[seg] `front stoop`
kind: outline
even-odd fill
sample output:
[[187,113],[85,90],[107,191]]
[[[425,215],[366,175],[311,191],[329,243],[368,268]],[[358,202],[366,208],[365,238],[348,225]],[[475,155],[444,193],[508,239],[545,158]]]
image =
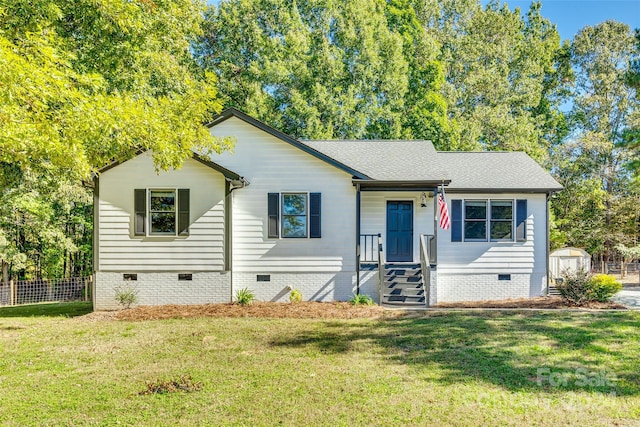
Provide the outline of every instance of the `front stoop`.
[[426,294],[424,284],[424,280],[420,264],[412,263],[387,263],[384,267],[384,273],[383,294],[381,302],[383,306],[408,307],[426,307]]

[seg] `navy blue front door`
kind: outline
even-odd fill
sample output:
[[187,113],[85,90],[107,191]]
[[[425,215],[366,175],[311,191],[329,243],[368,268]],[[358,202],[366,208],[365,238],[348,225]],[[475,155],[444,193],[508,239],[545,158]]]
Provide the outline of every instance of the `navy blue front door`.
[[387,242],[386,246],[387,250],[386,258],[387,262],[392,262],[413,261],[413,201],[387,201]]

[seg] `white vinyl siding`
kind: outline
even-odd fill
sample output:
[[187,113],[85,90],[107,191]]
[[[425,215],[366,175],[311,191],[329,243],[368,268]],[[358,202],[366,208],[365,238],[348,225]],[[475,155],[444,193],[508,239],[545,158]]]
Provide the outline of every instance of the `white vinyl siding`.
[[[413,230],[414,234],[413,255],[415,262],[419,262],[420,258],[419,248],[419,234],[434,234],[434,199],[426,197],[426,207],[420,207],[420,196],[422,192],[413,192],[403,191],[393,192],[371,191],[362,191],[361,196],[361,234],[381,234],[383,243],[383,256],[386,260],[386,229],[387,201],[403,201],[401,200],[413,201],[414,214],[413,217],[414,221]],[[362,254],[368,257],[373,254]]]
[[[224,204],[225,182],[222,174],[192,159],[187,159],[180,170],[156,173],[150,153],[144,153],[103,173],[99,180],[99,214],[98,271],[224,271]],[[160,189],[173,188],[190,188],[190,236],[133,236],[134,190],[138,188]]]
[[[248,187],[236,190],[232,194],[233,205],[232,244],[233,249],[232,268],[234,272],[273,273],[277,272],[304,273],[355,271],[355,190],[351,181],[351,175],[233,116],[210,129],[213,135],[220,136],[233,135],[237,140],[233,150],[214,157],[215,162],[239,174],[251,183]],[[322,193],[322,239],[292,238],[269,239],[267,231],[268,221],[268,193]]]
[[518,199],[528,199],[528,209],[526,222],[527,238],[526,242],[506,241],[451,242],[451,230],[438,230],[438,273],[454,273],[465,274],[470,273],[521,274],[539,274],[544,275],[546,270],[546,199],[544,194],[506,194],[497,196],[490,194],[448,194],[449,203],[454,199],[481,200],[488,200],[493,198],[497,200]]

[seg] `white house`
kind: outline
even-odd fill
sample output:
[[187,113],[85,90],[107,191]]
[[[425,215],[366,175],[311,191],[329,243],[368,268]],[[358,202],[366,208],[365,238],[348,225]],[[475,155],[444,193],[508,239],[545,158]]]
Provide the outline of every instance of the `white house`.
[[[140,153],[133,159],[104,168],[95,182],[95,309],[117,309],[114,288],[127,282],[137,288],[140,305],[230,302],[238,289],[251,288],[260,300],[287,301],[290,289],[299,289],[306,300],[347,300],[356,292],[366,293],[384,304],[431,305],[442,302],[542,296],[548,287],[548,195],[563,188],[524,152],[437,152],[429,141],[299,141],[231,108],[209,123],[211,134],[236,137],[235,150],[207,159],[195,154],[178,170],[156,174],[150,153]],[[438,227],[438,193],[444,188],[452,226],[447,230]]]

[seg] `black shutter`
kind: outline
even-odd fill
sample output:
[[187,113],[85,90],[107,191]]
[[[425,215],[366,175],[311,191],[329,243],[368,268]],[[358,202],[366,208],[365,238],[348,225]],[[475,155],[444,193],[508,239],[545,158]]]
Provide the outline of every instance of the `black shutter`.
[[309,227],[310,238],[321,238],[321,193],[310,193],[310,229]]
[[182,236],[189,236],[190,214],[190,189],[178,189],[178,234]]
[[135,198],[134,207],[135,211],[134,216],[134,235],[138,236],[142,236],[146,235],[146,189],[135,189],[134,192]]
[[527,199],[521,199],[516,201],[516,241],[523,242],[527,240],[526,220],[527,218]]
[[279,238],[279,193],[268,193],[268,238]]
[[463,223],[462,212],[462,200],[457,199],[451,201],[451,211],[452,215],[451,234],[451,242],[462,242],[462,227]]

